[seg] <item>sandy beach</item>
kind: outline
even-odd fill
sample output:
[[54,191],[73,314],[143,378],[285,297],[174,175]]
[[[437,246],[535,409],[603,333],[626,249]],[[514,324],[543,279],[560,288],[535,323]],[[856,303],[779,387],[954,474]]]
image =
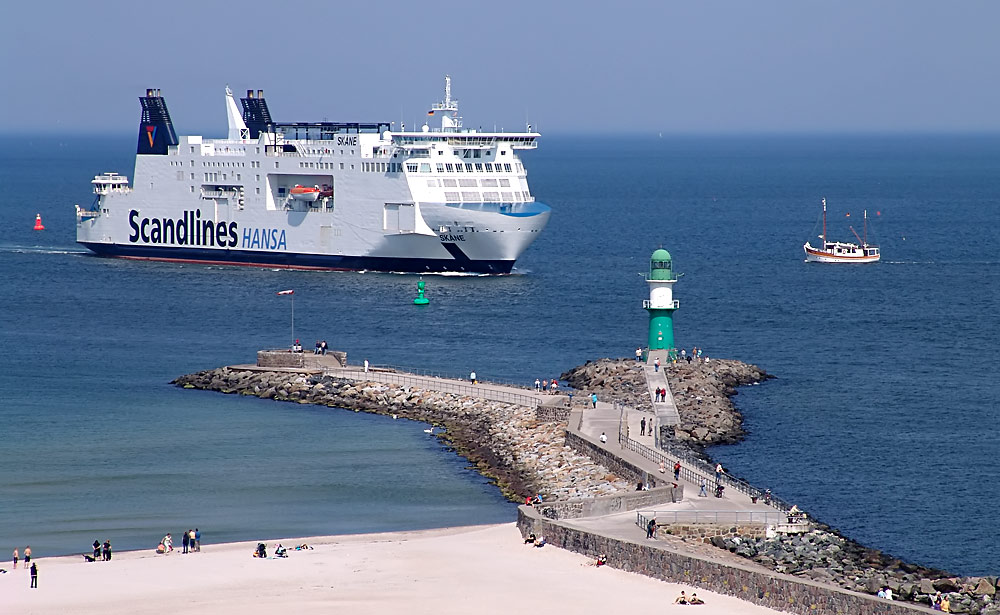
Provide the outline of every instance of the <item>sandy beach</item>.
[[[524,608],[585,613],[617,612],[627,605],[630,610],[691,609],[707,614],[763,615],[779,612],[724,596],[605,567],[596,567],[590,559],[555,547],[533,548],[524,544],[513,522],[509,524],[394,533],[322,537],[282,540],[290,557],[261,560],[251,556],[257,542],[203,545],[201,553],[157,555],[152,550],[116,553],[111,562],[86,563],[81,555],[38,559],[39,588],[29,590],[29,573],[21,565],[15,572],[9,561],[3,566],[8,572],[0,575],[0,594],[5,612],[24,614],[72,613],[77,614],[159,613],[176,610],[187,613],[237,614],[294,608],[296,613],[328,613],[341,606],[353,613],[507,613]],[[697,607],[671,604],[680,591],[696,592],[707,604]],[[308,543],[313,550],[293,551],[294,544]],[[275,540],[267,541],[269,557],[273,555]]]

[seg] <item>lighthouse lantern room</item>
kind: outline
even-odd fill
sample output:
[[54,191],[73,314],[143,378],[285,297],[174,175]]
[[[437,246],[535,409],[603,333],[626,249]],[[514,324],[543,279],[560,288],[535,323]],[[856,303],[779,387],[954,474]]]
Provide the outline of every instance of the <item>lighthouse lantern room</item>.
[[653,252],[650,261],[649,275],[646,281],[649,287],[649,299],[643,302],[643,308],[649,312],[649,350],[668,350],[674,347],[674,340],[672,314],[679,306],[679,302],[672,297],[672,286],[677,280],[673,269],[671,256],[667,250],[660,248]]

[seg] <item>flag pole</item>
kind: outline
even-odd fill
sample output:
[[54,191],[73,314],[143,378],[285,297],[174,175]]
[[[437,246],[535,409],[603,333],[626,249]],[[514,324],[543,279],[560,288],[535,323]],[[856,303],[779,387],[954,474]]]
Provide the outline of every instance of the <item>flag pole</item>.
[[285,290],[275,293],[279,296],[285,295],[289,295],[291,300],[291,338],[293,341],[293,351],[295,344],[294,321],[294,290]]

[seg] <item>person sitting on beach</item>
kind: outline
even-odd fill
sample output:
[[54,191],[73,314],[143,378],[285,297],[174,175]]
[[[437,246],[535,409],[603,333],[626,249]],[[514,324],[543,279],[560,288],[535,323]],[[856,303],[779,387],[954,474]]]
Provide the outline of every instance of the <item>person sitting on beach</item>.
[[545,536],[541,536],[534,544],[535,548],[540,548],[545,546],[546,542]]
[[607,556],[603,554],[599,555],[596,561],[596,566],[600,567],[607,564]]
[[261,559],[267,558],[266,547],[265,543],[258,543],[257,547],[253,554],[253,557],[258,558],[263,558]]
[[287,553],[285,548],[279,543],[275,547],[275,556],[281,558],[288,558]]
[[304,543],[295,547],[295,550],[312,550],[313,548]]
[[167,533],[161,542],[164,547],[164,552],[168,554],[168,553],[172,551],[172,537],[170,533]]
[[533,503],[534,505],[538,505],[542,503],[542,497],[540,494],[536,494],[533,499]]
[[688,603],[688,604],[693,605],[701,605],[705,604],[705,602],[699,598],[698,598],[696,593],[693,593]]
[[536,541],[536,537],[534,533],[530,533],[527,538],[524,539],[524,544],[534,544]]
[[677,604],[681,604],[685,605],[688,604],[688,600],[686,595],[684,591],[682,589],[679,596],[675,599],[674,603]]

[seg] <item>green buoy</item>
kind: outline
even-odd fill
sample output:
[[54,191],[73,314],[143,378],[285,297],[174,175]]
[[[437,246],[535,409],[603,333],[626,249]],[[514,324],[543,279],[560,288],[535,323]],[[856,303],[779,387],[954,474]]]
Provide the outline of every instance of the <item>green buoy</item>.
[[413,300],[414,305],[425,305],[429,304],[429,300],[424,296],[425,290],[425,282],[421,279],[418,283],[418,297]]

